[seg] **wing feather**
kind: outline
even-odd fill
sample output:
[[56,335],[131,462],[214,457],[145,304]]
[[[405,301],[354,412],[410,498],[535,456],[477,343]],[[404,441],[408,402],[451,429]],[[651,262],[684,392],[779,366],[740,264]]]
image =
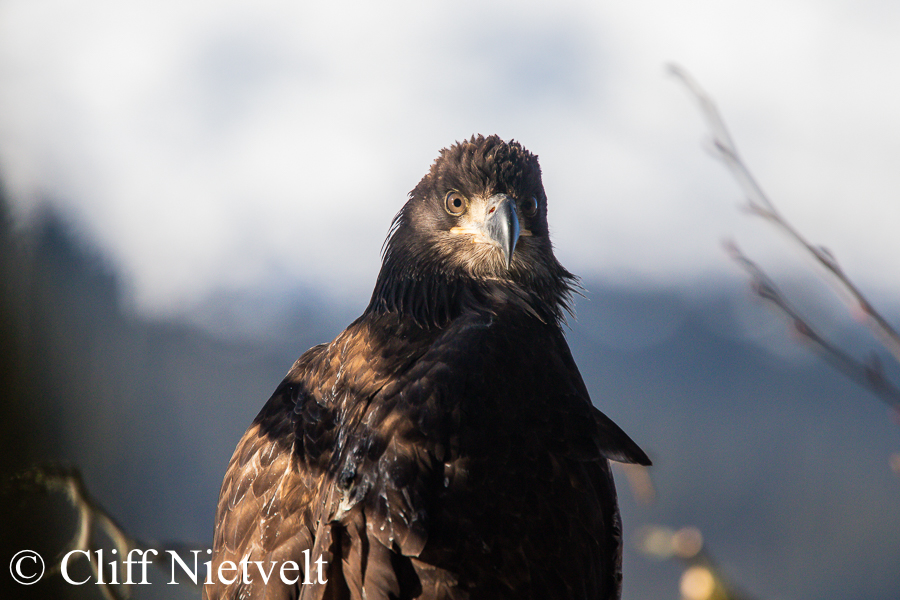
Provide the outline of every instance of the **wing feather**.
[[537,320],[513,306],[508,313],[470,314],[430,337],[417,326],[403,330],[401,322],[356,322],[328,346],[320,346],[302,356],[239,443],[227,471],[219,502],[213,568],[226,561],[303,561],[303,552],[326,561],[321,574],[313,563],[305,585],[254,581],[206,586],[208,600],[251,598],[322,600],[534,598],[619,598],[622,532],[608,459],[649,464],[647,457],[627,435],[593,405],[558,325]]
[[[305,513],[315,494],[315,478],[298,470],[294,453],[293,410],[297,397],[292,387],[282,384],[275,392],[238,444],[226,471],[216,515],[216,530],[213,547],[211,584],[204,586],[204,597],[213,600],[248,598],[265,598],[284,600],[297,597],[297,586],[282,582],[278,572],[284,561],[293,561],[303,566],[302,552],[313,546],[313,536]],[[240,569],[242,559],[247,563],[247,578]],[[227,560],[238,568],[237,573],[226,565],[219,570]],[[272,573],[267,583],[259,568]]]

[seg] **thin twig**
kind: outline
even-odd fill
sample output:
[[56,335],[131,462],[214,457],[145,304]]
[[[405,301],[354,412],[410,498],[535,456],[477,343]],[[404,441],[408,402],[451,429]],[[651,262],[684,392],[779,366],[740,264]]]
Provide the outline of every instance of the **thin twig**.
[[874,356],[867,362],[860,362],[823,337],[809,323],[786,299],[768,275],[755,263],[745,256],[733,242],[726,242],[725,248],[732,258],[747,272],[751,279],[751,286],[757,295],[768,301],[790,319],[796,332],[821,356],[832,366],[857,383],[867,388],[890,406],[900,410],[900,390],[885,378],[880,361]]
[[814,245],[807,240],[787,221],[782,217],[741,158],[722,118],[711,98],[684,69],[676,65],[669,65],[670,72],[683,82],[697,102],[712,134],[712,143],[714,155],[725,163],[746,195],[748,211],[768,221],[780,229],[809,252],[833,277],[829,279],[837,284],[839,295],[852,310],[857,309],[866,317],[865,322],[885,348],[900,362],[900,335],[875,309],[859,289],[843,271],[832,254],[824,247]]

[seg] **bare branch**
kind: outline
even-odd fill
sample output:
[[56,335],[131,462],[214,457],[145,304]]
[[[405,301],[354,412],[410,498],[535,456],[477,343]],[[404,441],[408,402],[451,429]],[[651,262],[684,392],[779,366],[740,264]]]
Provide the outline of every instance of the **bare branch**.
[[707,95],[695,80],[680,66],[671,64],[668,70],[686,86],[700,106],[703,115],[712,134],[712,150],[714,155],[725,163],[747,195],[749,204],[748,208],[762,216],[777,215],[777,211],[745,165],[741,158],[724,122],[711,98]]
[[852,310],[858,310],[866,317],[865,322],[885,348],[900,362],[900,335],[874,308],[858,288],[843,271],[831,253],[823,247],[814,245],[807,240],[787,221],[782,217],[741,158],[722,118],[711,98],[683,68],[670,64],[669,71],[680,79],[696,100],[712,133],[713,154],[725,163],[746,195],[748,203],[747,208],[750,213],[762,217],[784,232],[807,251],[833,276],[829,279],[834,283],[839,295]]
[[796,332],[821,356],[832,366],[854,381],[868,389],[892,407],[900,409],[900,390],[888,381],[884,375],[881,364],[877,357],[873,357],[867,362],[858,361],[827,340],[812,327],[809,323],[786,299],[768,275],[757,265],[743,254],[734,242],[726,242],[725,247],[730,256],[747,272],[751,279],[751,286],[755,293],[769,302],[790,319]]
[[[74,536],[48,569],[50,573],[60,573],[63,556],[74,550],[87,552],[89,556],[99,550],[100,546],[94,538],[94,533],[98,530],[107,536],[114,546],[120,561],[124,560],[132,549],[156,550],[156,555],[150,555],[154,564],[161,567],[163,558],[170,548],[166,546],[144,542],[130,535],[89,493],[81,475],[77,468],[54,465],[41,465],[24,472],[17,477],[19,484],[23,487],[33,487],[40,491],[64,493],[78,514],[78,522]],[[108,600],[127,600],[130,596],[130,590],[125,584],[119,585],[100,582],[98,569],[103,568],[99,561],[89,561],[93,574],[104,597]],[[196,585],[193,580],[184,576],[181,581]],[[198,549],[193,545],[184,545],[189,549]]]

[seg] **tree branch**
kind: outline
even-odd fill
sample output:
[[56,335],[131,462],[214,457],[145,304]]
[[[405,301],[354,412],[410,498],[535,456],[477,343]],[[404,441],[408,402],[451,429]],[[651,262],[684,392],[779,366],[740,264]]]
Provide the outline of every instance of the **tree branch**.
[[900,362],[900,335],[872,305],[841,268],[835,258],[826,248],[812,244],[778,212],[742,159],[715,104],[710,97],[685,70],[676,65],[669,65],[670,72],[680,80],[694,97],[710,129],[712,136],[712,149],[714,156],[724,162],[747,197],[747,211],[764,219],[784,232],[814,257],[833,277],[829,278],[836,288],[840,297],[853,310],[859,310],[865,317],[866,324],[886,349]]
[[771,279],[761,268],[742,253],[734,242],[726,242],[725,247],[730,256],[747,272],[751,279],[751,286],[755,293],[769,302],[791,320],[795,330],[808,345],[832,366],[857,383],[867,388],[892,407],[900,410],[900,390],[884,377],[883,367],[875,354],[866,363],[857,360],[826,339],[790,304]]
[[[685,70],[676,65],[669,65],[670,72],[682,82],[692,95],[700,108],[712,135],[712,151],[714,156],[724,162],[747,197],[747,211],[767,221],[785,233],[810,254],[831,276],[829,280],[850,310],[864,315],[866,324],[885,348],[900,362],[900,335],[872,305],[841,268],[832,254],[825,247],[813,245],[781,215],[741,158],[722,118],[712,99]],[[886,379],[881,363],[875,355],[866,361],[858,361],[821,336],[787,301],[768,276],[753,262],[743,255],[733,242],[727,242],[726,249],[731,256],[750,275],[755,292],[770,302],[791,320],[797,332],[831,365],[875,394],[895,409],[900,408],[900,390]]]
[[[72,539],[60,553],[48,570],[49,573],[60,573],[63,556],[74,550],[87,552],[89,556],[102,548],[93,535],[98,530],[107,536],[117,551],[120,565],[132,549],[155,550],[156,554],[151,556],[153,564],[162,567],[162,562],[170,548],[163,545],[148,543],[133,537],[89,493],[78,468],[56,465],[40,465],[16,476],[20,487],[50,493],[63,493],[78,513],[78,521],[75,534]],[[131,594],[127,584],[114,585],[99,578],[100,561],[89,560],[90,565],[101,592],[106,600],[127,600]],[[189,583],[200,589],[193,580],[185,576],[180,578],[180,582]],[[191,545],[184,548],[198,549]],[[78,553],[76,557],[85,555]]]

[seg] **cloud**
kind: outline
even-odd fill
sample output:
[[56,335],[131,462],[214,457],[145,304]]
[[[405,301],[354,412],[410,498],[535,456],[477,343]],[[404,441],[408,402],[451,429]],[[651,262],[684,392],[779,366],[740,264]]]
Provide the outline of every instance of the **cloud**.
[[790,251],[733,208],[740,199],[736,188],[700,148],[702,121],[682,89],[663,73],[669,60],[684,64],[716,97],[745,156],[785,213],[813,239],[825,242],[849,270],[874,285],[900,292],[885,274],[900,272],[900,245],[895,234],[900,212],[894,193],[900,123],[893,60],[900,52],[900,13],[888,7],[847,2],[671,3],[474,3],[143,2],[12,0],[0,6],[0,171],[22,219],[45,202],[65,213],[125,274],[134,305],[152,314],[186,311],[219,292],[274,285],[279,280],[319,285],[335,296],[365,293],[378,270],[378,251],[392,217],[441,147],[479,131],[519,139],[541,156],[558,254],[572,270],[628,285],[691,284],[710,278],[738,277],[717,247],[721,237],[736,235],[778,270],[791,271],[782,258]]

